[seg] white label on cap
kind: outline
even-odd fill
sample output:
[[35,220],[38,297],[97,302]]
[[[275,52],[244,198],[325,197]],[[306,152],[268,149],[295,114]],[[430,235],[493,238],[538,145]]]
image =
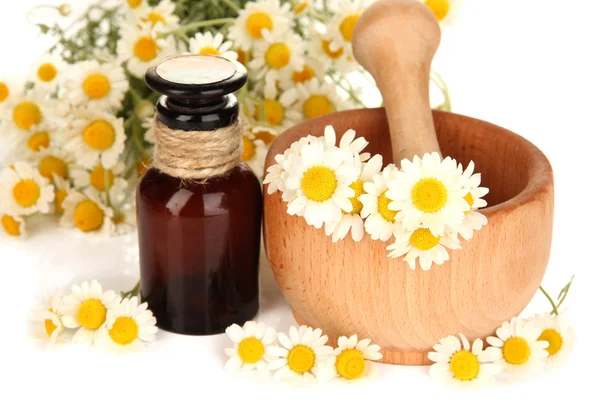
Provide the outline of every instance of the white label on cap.
[[187,55],[168,59],[159,64],[156,69],[157,74],[162,78],[173,83],[186,84],[209,84],[219,82],[227,79],[231,77],[235,74],[236,70],[235,64],[226,59],[221,57],[201,55]]

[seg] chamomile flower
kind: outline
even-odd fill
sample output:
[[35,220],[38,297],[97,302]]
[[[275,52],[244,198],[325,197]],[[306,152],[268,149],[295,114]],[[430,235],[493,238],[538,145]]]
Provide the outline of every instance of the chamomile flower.
[[418,228],[413,231],[403,231],[395,233],[396,241],[386,248],[392,252],[387,256],[394,258],[404,256],[403,260],[409,264],[410,268],[414,270],[416,267],[416,261],[418,258],[420,267],[424,270],[429,270],[433,263],[440,265],[449,259],[449,255],[446,249],[461,249],[460,243],[456,234],[449,231],[442,235],[438,236],[434,235],[428,228]]
[[26,224],[24,219],[16,215],[4,214],[0,213],[0,224],[5,234],[12,237],[19,238],[23,239],[27,237]]
[[321,329],[315,329],[305,326],[296,327],[292,326],[289,330],[289,336],[282,333],[277,334],[279,343],[282,347],[276,346],[269,346],[267,349],[267,355],[277,358],[269,363],[269,369],[275,371],[274,378],[278,380],[303,380],[314,381],[319,371],[320,364],[322,364],[326,357],[332,354],[333,348],[326,345],[328,338],[326,335],[322,335]]
[[126,138],[122,118],[117,118],[113,115],[106,112],[91,110],[93,109],[82,109],[77,115],[72,125],[72,138],[67,142],[66,147],[74,153],[78,163],[85,168],[93,168],[98,164],[99,160],[104,168],[111,168],[117,164],[118,158],[124,149]]
[[537,340],[548,342],[548,347],[545,349],[548,353],[547,363],[551,366],[558,366],[563,364],[567,359],[569,354],[573,347],[575,340],[575,335],[572,327],[565,318],[563,314],[553,316],[549,314],[539,315],[533,318],[533,324],[538,328],[543,330]]
[[292,15],[290,11],[290,4],[281,5],[279,0],[262,0],[254,2],[247,2],[243,10],[241,10],[233,25],[231,26],[228,37],[240,48],[244,51],[248,51],[258,42],[263,39],[264,31],[269,32],[277,37],[284,33],[291,27],[292,21]]
[[473,343],[472,349],[467,338],[460,332],[460,340],[455,336],[449,336],[443,339],[437,344],[433,346],[435,351],[428,353],[428,358],[435,363],[429,368],[429,375],[446,383],[461,385],[482,385],[494,382],[494,376],[500,372],[500,368],[496,365],[487,362],[486,351],[483,350],[483,341],[477,338]]
[[142,24],[150,24],[152,29],[160,31],[170,31],[179,27],[179,17],[175,13],[176,4],[170,0],[162,0],[154,7],[141,6],[134,9],[130,15],[136,17],[138,21],[130,17],[130,23],[134,25],[139,22]]
[[47,149],[43,149],[36,153],[34,158],[35,164],[41,176],[53,182],[54,182],[56,177],[66,179],[70,177],[70,172],[73,167],[74,160],[72,158],[69,152],[60,148],[49,148]]
[[342,48],[347,52],[351,54],[353,32],[356,24],[360,16],[370,2],[363,0],[341,0],[337,5],[336,13],[327,25],[327,37],[331,40],[330,47],[332,51],[336,51]]
[[346,50],[343,46],[334,50],[333,47],[332,40],[325,37],[319,33],[313,33],[308,46],[309,54],[313,55],[323,66],[326,69],[332,68],[341,73],[349,73],[357,70],[359,66],[350,50]]
[[464,198],[468,193],[468,189],[463,188],[459,179],[456,161],[447,156],[442,162],[438,153],[426,153],[422,160],[416,155],[412,161],[405,159],[401,161],[402,170],[389,185],[390,189],[385,196],[392,200],[389,206],[391,210],[398,210],[397,220],[402,222],[402,227],[408,231],[413,231],[419,228],[428,228],[434,236],[442,236],[447,226],[455,230],[463,222],[466,212],[470,210],[470,206]]
[[259,125],[255,125],[257,126],[252,127],[248,133],[251,138],[255,140],[257,139],[262,141],[268,147],[275,139],[278,136],[279,132],[272,128],[265,126]]
[[54,189],[51,183],[29,164],[22,162],[16,162],[13,167],[5,168],[0,174],[0,201],[6,213],[12,215],[30,215],[38,212],[47,214],[50,210],[50,206],[54,199]]
[[71,288],[71,294],[63,297],[63,303],[60,309],[62,316],[62,322],[66,328],[78,329],[71,340],[75,343],[84,344],[88,345],[94,343],[99,334],[100,329],[105,323],[107,319],[107,315],[110,310],[119,304],[119,299],[113,291],[103,291],[101,286],[95,279],[90,283],[84,282],[80,285],[73,285]]
[[222,33],[218,33],[213,36],[213,32],[207,31],[205,33],[199,32],[192,38],[190,38],[189,47],[190,52],[194,54],[217,55],[232,60],[237,60],[238,56],[238,53],[232,49],[233,43],[230,41],[224,41],[224,37]]
[[134,11],[141,8],[146,7],[147,7],[147,0],[122,0],[123,2],[123,8],[124,8],[129,11]]
[[507,372],[512,373],[520,373],[533,371],[539,368],[548,356],[548,351],[544,350],[549,346],[549,342],[542,340],[538,340],[544,330],[533,322],[535,321],[526,321],[513,317],[510,322],[504,322],[501,327],[497,329],[496,333],[497,337],[488,337],[486,340],[490,346],[486,350],[489,360],[493,362]]
[[119,207],[114,207],[114,214],[113,218],[114,230],[115,235],[125,235],[134,232],[136,229],[137,223],[136,218],[135,207],[130,203],[124,200]]
[[154,315],[148,308],[148,303],[138,304],[138,297],[132,297],[115,302],[106,312],[106,324],[100,330],[98,335],[100,343],[110,349],[118,351],[134,351],[140,349],[146,343],[153,342],[158,329],[156,326],[157,321]]
[[[348,129],[343,135],[339,142],[339,149],[346,150],[351,157],[358,156],[359,161],[364,162],[370,158],[370,153],[361,153],[369,143],[362,137],[355,138],[356,132],[352,129]],[[336,146],[337,137],[333,126],[327,125],[324,131],[324,142],[330,149]]]
[[154,128],[154,117],[152,116],[153,117],[148,117],[143,120],[142,124],[142,128],[146,129],[145,130],[144,135],[144,140],[149,143],[151,144],[155,144],[156,142],[156,136]]
[[70,192],[63,202],[62,205],[64,212],[60,220],[60,226],[64,228],[71,228],[75,227],[81,231],[86,233],[97,232],[108,236],[112,235],[114,231],[113,216],[113,210],[105,206],[97,196],[92,191],[88,190],[84,193],[74,191]]
[[20,92],[16,83],[12,81],[0,81],[0,111],[7,104],[9,99],[14,95]]
[[106,192],[108,188],[111,201],[121,201],[128,186],[127,181],[120,176],[123,172],[125,168],[124,163],[119,161],[114,167],[106,169],[99,164],[91,169],[86,169],[80,168],[74,169],[71,173],[75,188],[81,190],[89,188],[100,198],[106,201]]
[[276,129],[284,130],[300,121],[303,116],[296,110],[292,106],[297,99],[297,92],[294,87],[282,93],[278,97],[276,88],[269,85],[264,88],[264,96],[261,102],[256,108],[256,120],[260,121],[264,121],[270,126]]
[[372,376],[376,369],[372,361],[380,360],[383,356],[380,352],[380,347],[371,343],[371,339],[364,339],[359,342],[356,334],[349,337],[342,336],[338,338],[338,346],[333,353],[333,357],[328,358],[323,368],[319,373],[319,380],[329,380],[337,376],[345,380],[354,381],[363,377],[367,378]]
[[291,88],[295,88],[296,85],[300,83],[304,83],[308,82],[314,78],[316,78],[320,81],[324,80],[325,73],[327,68],[325,64],[319,61],[317,58],[305,55],[304,60],[304,64],[300,70],[290,71],[286,74],[282,74],[279,83],[279,87],[286,90]]
[[175,44],[173,38],[161,39],[158,32],[152,29],[151,23],[143,23],[141,29],[136,26],[126,25],[122,27],[122,36],[117,46],[117,52],[120,60],[126,62],[127,69],[135,76],[142,79],[147,69],[161,60],[175,53]]
[[124,71],[120,64],[115,62],[102,64],[94,60],[81,62],[77,64],[77,68],[73,68],[70,74],[71,75],[66,84],[67,88],[67,95],[72,105],[89,107],[95,110],[115,110],[120,108],[123,99],[128,89],[129,84]]
[[385,241],[389,240],[393,233],[401,231],[401,224],[396,221],[397,211],[390,209],[389,205],[391,201],[386,194],[389,188],[389,183],[396,178],[399,172],[395,165],[390,164],[379,174],[373,175],[372,182],[366,182],[363,186],[364,194],[360,195],[358,199],[363,205],[361,212],[361,217],[365,219],[364,228],[370,235],[373,240],[378,240]]
[[44,294],[43,300],[30,315],[30,319],[38,323],[39,323],[39,333],[35,336],[49,340],[50,344],[55,343],[58,337],[63,333],[64,329],[62,321],[62,314],[61,310],[62,304],[62,291],[57,291],[54,295],[50,295],[50,293],[46,292]]
[[289,201],[287,212],[291,215],[302,215],[310,226],[314,226],[319,229],[325,224],[329,224],[341,220],[343,212],[351,212],[353,208],[351,199],[354,195],[354,191],[350,186],[360,176],[360,169],[349,160],[348,151],[337,148],[327,149],[323,141],[305,144],[300,150],[300,156],[295,160],[285,184],[286,190],[284,194]]
[[296,109],[302,114],[304,118],[308,119],[316,117],[345,109],[346,105],[340,98],[334,85],[324,81],[320,83],[315,77],[308,82],[297,84],[298,95],[299,99],[295,104]]
[[55,193],[55,199],[54,201],[55,211],[60,214],[64,213],[64,209],[63,204],[64,201],[68,196],[71,192],[73,190],[68,180],[67,180],[55,175],[54,177]]
[[461,6],[462,0],[423,0],[424,4],[432,11],[438,21],[443,25],[452,24],[455,19],[457,15],[457,11],[460,10]]
[[247,135],[242,135],[243,146],[242,161],[248,165],[259,179],[262,179],[264,172],[264,165],[267,152],[267,148],[262,140],[258,139],[253,139]]
[[332,223],[326,225],[325,229],[328,236],[332,236],[333,242],[344,239],[350,231],[352,238],[355,242],[361,241],[364,235],[364,222],[360,214],[364,205],[358,200],[361,195],[365,194],[364,185],[367,182],[372,182],[374,176],[380,172],[383,164],[383,160],[381,155],[376,155],[366,163],[362,164],[359,157],[355,155],[355,162],[362,170],[360,177],[349,186],[354,190],[354,196],[350,200],[353,207],[350,212],[344,212],[340,221]]
[[[487,202],[481,198],[489,192],[489,188],[480,187],[481,177],[481,173],[473,174],[475,164],[471,161],[465,171],[461,175],[461,185],[469,191],[464,198],[470,207],[470,210],[466,212],[464,221],[456,229],[457,233],[461,235],[465,240],[469,240],[473,237],[473,232],[481,230],[484,225],[487,225],[487,218],[476,210],[486,206]],[[462,165],[459,165],[459,172],[462,172]]]
[[264,29],[263,33],[264,39],[256,43],[253,54],[253,59],[248,63],[249,67],[254,73],[256,79],[266,78],[267,87],[275,88],[278,81],[282,80],[285,76],[293,71],[299,71],[303,68],[304,43],[301,37],[294,33],[289,32],[276,36]]
[[45,121],[38,125],[35,125],[30,128],[28,133],[23,136],[23,140],[19,145],[18,150],[20,154],[23,154],[29,157],[46,149],[52,146],[59,146],[64,140],[64,135],[60,134],[56,126],[46,121]]
[[7,139],[13,143],[19,143],[24,140],[32,127],[39,125],[50,118],[53,101],[46,99],[46,95],[43,90],[33,89],[26,92],[20,91],[10,94],[1,108],[2,114],[0,118],[2,121],[3,131],[11,137]]
[[66,66],[59,56],[48,54],[46,54],[33,64],[31,74],[32,80],[37,88],[39,85],[39,87],[50,90],[55,90],[58,86],[60,80],[66,76]]
[[298,0],[293,3],[293,13],[296,17],[301,16],[308,12],[308,11],[313,5],[313,0]]
[[259,323],[252,321],[247,321],[242,328],[236,324],[231,325],[226,329],[226,333],[233,343],[233,348],[225,348],[225,353],[229,358],[224,366],[227,371],[250,370],[257,369],[262,376],[268,375],[268,369],[266,349],[276,341],[277,333],[271,328],[266,327],[264,323]]

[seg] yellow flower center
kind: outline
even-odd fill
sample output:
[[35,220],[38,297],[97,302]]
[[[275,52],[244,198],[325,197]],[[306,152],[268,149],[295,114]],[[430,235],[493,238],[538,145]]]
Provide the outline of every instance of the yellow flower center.
[[55,66],[51,63],[44,63],[38,68],[37,73],[39,79],[44,82],[49,82],[53,81],[56,77],[58,73],[58,72]]
[[146,18],[142,18],[143,23],[150,22],[152,27],[154,27],[157,23],[161,23],[165,25],[166,25],[166,21],[164,17],[160,14],[156,12],[152,11],[154,12],[150,12]]
[[31,135],[27,142],[28,148],[34,152],[39,152],[43,148],[48,148],[50,143],[50,139],[49,134],[45,131],[38,131]]
[[303,345],[295,345],[290,351],[287,358],[289,368],[293,371],[300,374],[305,373],[311,370],[315,363],[316,358],[315,354],[313,350],[307,346]]
[[103,225],[104,213],[100,207],[92,200],[84,200],[76,206],[74,214],[74,221],[76,226],[83,232],[87,232],[99,229]]
[[296,83],[302,83],[311,80],[314,76],[315,78],[315,73],[313,69],[306,65],[305,65],[301,71],[294,71],[292,74],[292,78],[295,84]]
[[308,2],[304,1],[306,2],[302,2],[296,6],[294,10],[294,14],[297,15],[303,12],[308,6]]
[[[57,325],[55,325],[51,319],[46,319],[44,322],[45,330],[49,338],[50,337],[51,337],[55,330],[58,328]],[[52,313],[54,313],[54,312],[51,307],[47,310]]]
[[115,140],[115,129],[108,121],[102,120],[97,120],[88,125],[83,132],[83,137],[86,144],[93,149],[99,151],[103,151],[109,149],[113,144]]
[[342,35],[345,41],[351,42],[355,26],[360,16],[359,14],[353,14],[346,17],[340,24],[339,28]]
[[263,12],[255,12],[248,17],[246,23],[246,28],[249,34],[254,38],[259,39],[263,37],[262,33],[262,29],[266,29],[269,31],[271,31],[273,27],[273,23],[271,17],[267,14]]
[[113,185],[114,181],[114,173],[110,170],[106,170],[99,164],[90,174],[90,184],[95,188],[100,191],[104,191],[106,188],[105,184],[108,183],[109,190]]
[[470,191],[465,197],[464,195],[464,200],[468,203],[471,209],[474,203],[474,199]]
[[135,42],[134,47],[134,55],[143,62],[147,62],[152,60],[156,58],[160,49],[156,42],[153,38],[145,36],[140,38]]
[[308,199],[317,202],[323,202],[331,198],[337,187],[337,180],[334,171],[327,167],[323,166],[313,166],[305,172],[301,182],[301,186],[302,190]]
[[430,8],[430,9],[434,14],[439,21],[444,20],[447,16],[450,10],[450,0],[426,0],[425,5]]
[[215,47],[209,46],[202,48],[198,51],[198,54],[205,55],[218,55],[220,54],[218,50]]
[[265,352],[265,348],[262,342],[258,338],[254,337],[249,337],[242,340],[239,345],[237,351],[240,358],[244,363],[249,364],[254,364],[261,360]]
[[127,0],[128,3],[131,8],[136,8],[140,6],[143,0]]
[[36,204],[40,197],[40,187],[34,180],[30,179],[20,180],[14,187],[13,190],[13,197],[18,205],[24,208],[32,207]]
[[479,361],[475,355],[471,352],[467,350],[460,350],[453,355],[450,360],[450,370],[454,376],[458,379],[462,381],[471,380],[475,378],[478,374],[480,369],[480,365]]
[[4,102],[8,97],[10,95],[10,91],[8,87],[5,83],[0,82],[0,103]]
[[118,344],[123,346],[128,345],[134,342],[138,336],[139,328],[137,322],[133,318],[129,317],[119,316],[115,321],[112,327],[109,331],[109,335],[114,342]]
[[323,95],[312,95],[304,102],[303,107],[303,113],[307,119],[313,118],[330,113],[334,112],[335,110],[333,106],[327,96]]
[[550,357],[560,351],[563,345],[563,338],[561,334],[554,329],[550,328],[544,330],[537,340],[540,341],[547,341],[550,345],[545,349],[549,354]]
[[270,45],[268,49],[265,54],[265,61],[268,66],[275,69],[280,69],[288,65],[290,61],[291,55],[290,49],[287,44],[283,43],[275,43]]
[[63,179],[68,177],[68,167],[67,163],[63,160],[57,157],[53,156],[47,156],[42,158],[39,164],[38,170],[42,176],[52,181],[54,180],[53,174],[55,174]]
[[529,345],[526,340],[520,337],[512,337],[505,342],[502,350],[504,358],[508,364],[519,365],[523,364],[528,361],[531,354],[531,350]]
[[104,323],[106,319],[107,309],[100,300],[92,298],[86,300],[81,304],[77,313],[77,319],[80,325],[88,329],[95,330],[101,327]]
[[32,125],[37,125],[41,122],[42,118],[42,114],[39,107],[33,102],[26,101],[19,104],[14,108],[13,113],[13,121],[17,127],[24,130],[28,130]]
[[258,139],[262,140],[265,144],[266,145],[268,145],[272,143],[276,136],[272,133],[268,131],[258,131],[253,133],[256,139]]
[[21,235],[20,226],[22,224],[13,217],[9,215],[3,215],[1,221],[1,223],[4,229],[9,235],[17,237]]
[[386,197],[384,192],[378,197],[378,212],[386,221],[390,222],[394,222],[396,215],[398,211],[392,210],[389,209],[389,204],[393,201]]
[[349,186],[354,190],[355,196],[349,199],[353,207],[352,211],[347,214],[357,214],[361,212],[363,205],[358,199],[359,196],[366,193],[364,189],[364,183],[362,180],[358,179]]
[[339,375],[347,379],[351,380],[360,378],[363,374],[366,368],[366,362],[361,352],[355,349],[345,349],[337,357],[335,367]]
[[61,189],[55,192],[55,199],[56,211],[61,214],[64,213],[63,203],[65,199],[68,195],[67,191],[65,189]]
[[411,245],[416,248],[423,251],[427,251],[433,249],[440,241],[442,237],[436,237],[432,234],[430,230],[425,228],[418,228],[411,234],[410,241]]
[[117,212],[112,219],[113,223],[117,225],[120,224],[124,223],[126,220],[126,216],[125,214],[121,212]]
[[271,99],[266,99],[263,101],[264,113],[264,117],[267,122],[271,125],[278,125],[282,123],[284,116],[285,110],[283,106],[279,101]]
[[88,75],[83,82],[82,86],[85,93],[90,99],[101,99],[107,96],[111,89],[111,84],[109,79],[105,75],[98,73]]
[[343,48],[339,48],[338,50],[334,51],[332,51],[330,47],[331,43],[331,41],[323,40],[321,42],[323,51],[331,58],[333,59],[337,59],[342,56],[344,51]]
[[242,141],[243,139],[243,146],[242,161],[246,162],[250,160],[255,156],[256,152],[256,146],[252,140],[246,136],[243,136]]
[[447,192],[446,188],[442,182],[435,178],[425,178],[416,183],[412,190],[412,200],[414,205],[420,210],[427,213],[431,213],[436,212],[442,209],[446,203],[447,199]]

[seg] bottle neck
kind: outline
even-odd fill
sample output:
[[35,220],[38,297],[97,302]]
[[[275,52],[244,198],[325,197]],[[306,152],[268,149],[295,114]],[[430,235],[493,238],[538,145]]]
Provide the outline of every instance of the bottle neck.
[[159,99],[157,103],[157,116],[160,121],[169,128],[173,130],[196,131],[212,131],[230,126],[236,123],[239,115],[239,106],[236,97],[231,93],[220,98],[205,102],[175,100],[163,95]]

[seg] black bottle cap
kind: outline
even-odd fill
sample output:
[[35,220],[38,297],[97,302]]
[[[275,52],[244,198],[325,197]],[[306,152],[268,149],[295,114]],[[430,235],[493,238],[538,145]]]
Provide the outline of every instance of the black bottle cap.
[[163,94],[157,102],[157,114],[160,121],[170,128],[189,131],[207,131],[214,130],[232,125],[238,119],[239,109],[237,100],[232,93],[240,89],[247,82],[247,71],[242,64],[218,56],[206,55],[184,55],[166,59],[146,71],[145,79],[148,86],[155,91]]

